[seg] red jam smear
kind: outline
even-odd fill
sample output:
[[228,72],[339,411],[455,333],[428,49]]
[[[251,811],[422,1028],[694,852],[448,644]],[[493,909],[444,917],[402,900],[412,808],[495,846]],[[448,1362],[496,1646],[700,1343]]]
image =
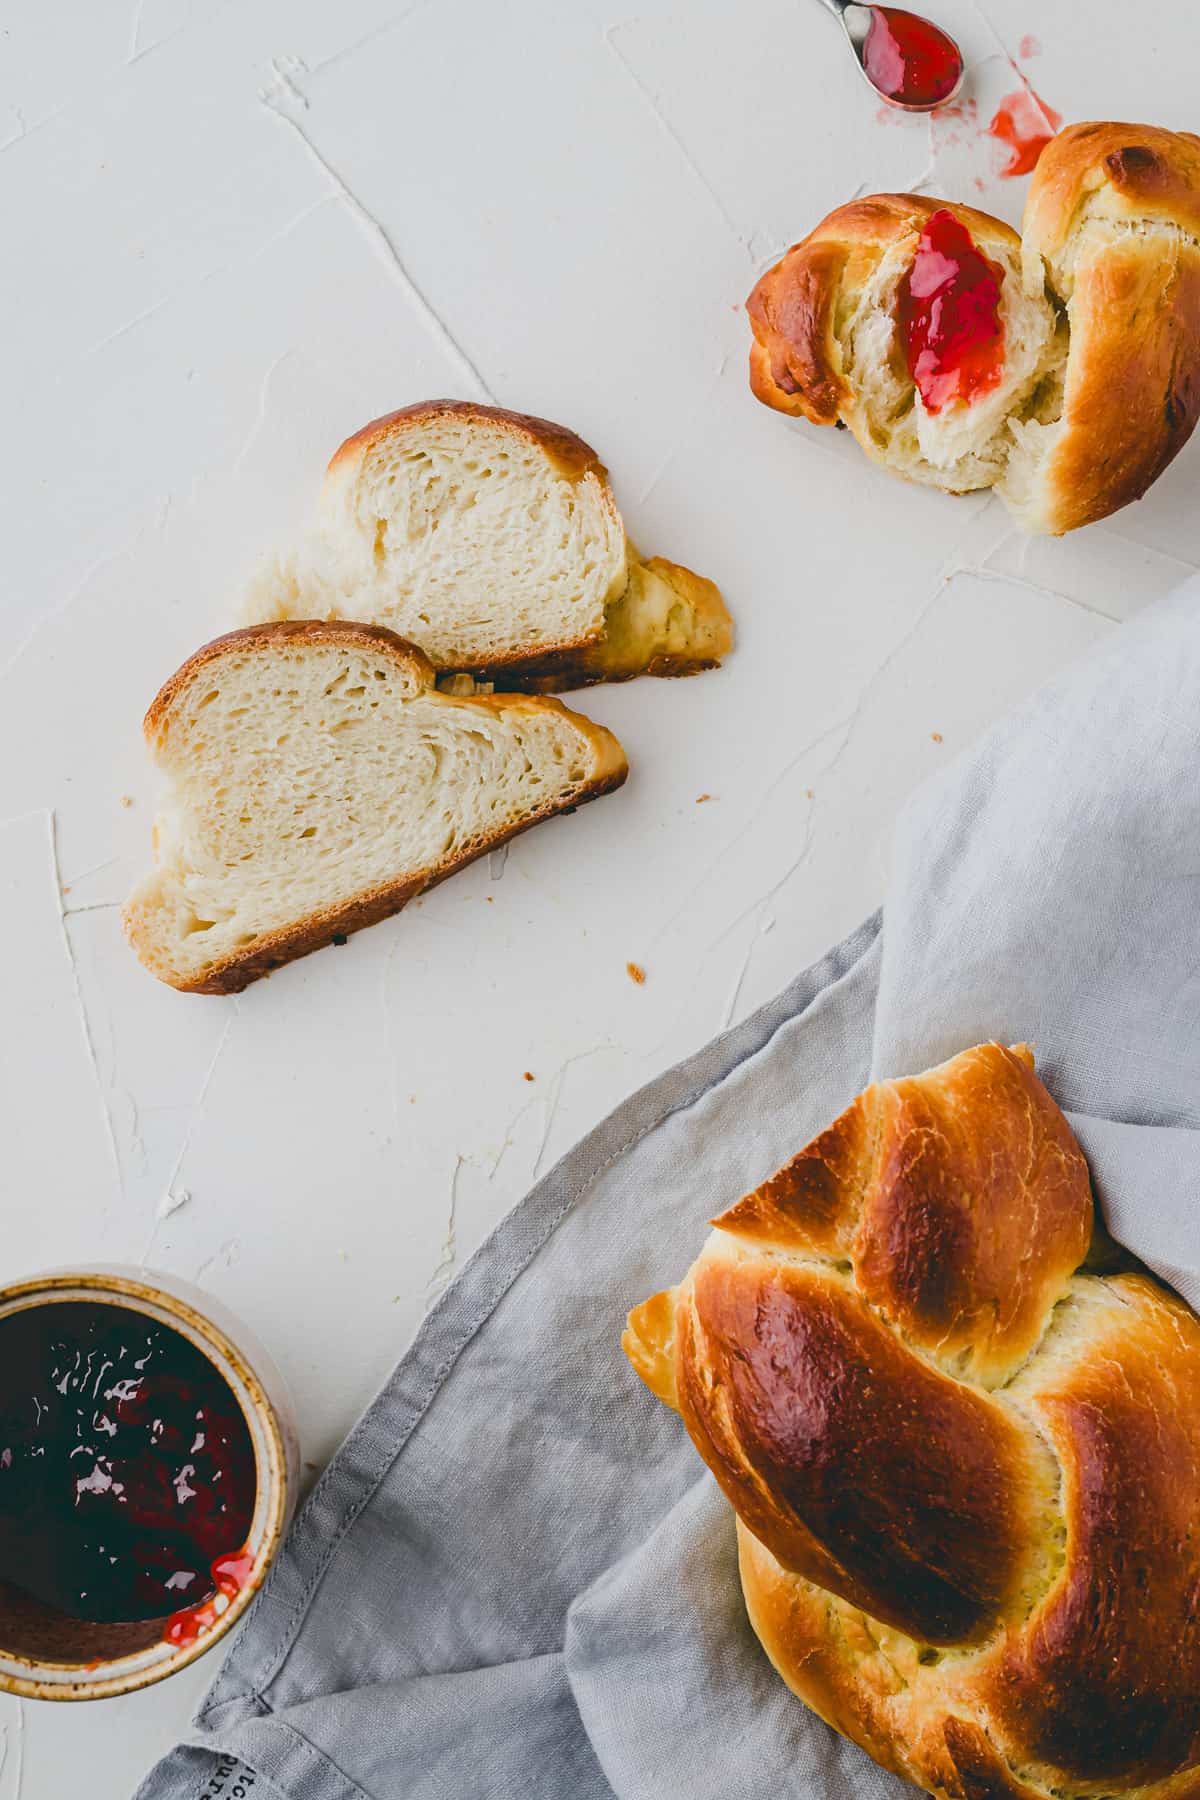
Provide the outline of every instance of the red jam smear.
[[1003,98],[997,111],[987,128],[988,133],[1009,147],[1012,153],[1009,161],[999,172],[1004,177],[1022,176],[1033,172],[1043,151],[1052,140],[1062,123],[1062,116],[1039,98],[1030,87],[1026,86]]
[[948,98],[959,84],[963,69],[962,56],[955,41],[925,18],[905,10],[881,6],[871,6],[872,19],[863,49],[863,66],[873,86],[888,99],[912,106],[932,106]]
[[242,1551],[215,1559],[211,1566],[211,1576],[216,1592],[200,1605],[178,1611],[168,1621],[163,1633],[163,1640],[174,1647],[186,1647],[192,1645],[218,1622],[234,1599],[244,1590],[252,1575],[255,1560],[252,1551]]
[[0,1319],[0,1579],[73,1619],[107,1623],[165,1618],[227,1592],[217,1566],[241,1555],[251,1527],[256,1493],[255,1456],[249,1428],[231,1389],[208,1358],[183,1335],[126,1306],[66,1301],[30,1307]]
[[997,385],[1003,374],[1003,329],[999,309],[1003,270],[981,253],[967,229],[952,211],[943,207],[931,215],[921,235],[913,263],[901,286],[897,316],[910,372],[928,412],[934,415],[953,400],[968,402]]

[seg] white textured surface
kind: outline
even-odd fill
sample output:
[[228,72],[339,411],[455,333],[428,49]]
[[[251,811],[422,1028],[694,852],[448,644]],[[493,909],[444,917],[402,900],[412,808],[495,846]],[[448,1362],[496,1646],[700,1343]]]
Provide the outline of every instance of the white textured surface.
[[[597,0],[220,2],[10,0],[0,34],[0,192],[7,227],[0,318],[6,368],[6,577],[0,597],[0,878],[7,946],[2,972],[5,1277],[57,1262],[139,1258],[199,1280],[251,1321],[292,1382],[309,1460],[324,1459],[406,1344],[431,1297],[534,1176],[625,1093],[767,997],[880,899],[889,825],[904,794],[1008,704],[1195,566],[1195,446],[1135,510],[1068,541],[1020,544],[996,501],[909,490],[869,467],[846,437],[790,426],[748,398],[742,300],[758,269],[850,193],[921,184],[1018,217],[1025,184],[996,179],[1001,150],[964,123],[880,119],[814,0],[655,0],[626,15]],[[720,675],[588,693],[582,707],[620,733],[634,769],[624,792],[515,844],[503,867],[480,864],[404,915],[228,1001],[179,997],[146,977],[122,944],[116,905],[146,860],[153,793],[138,724],[159,683],[200,640],[222,628],[254,558],[308,516],[324,459],[347,432],[388,407],[438,393],[487,396],[570,423],[606,457],[634,540],[717,578],[735,611],[741,645]],[[1160,11],[1140,41],[1116,2],[1058,0],[938,0],[937,15],[961,35],[982,117],[1018,82],[1003,54],[1037,31],[1030,79],[1067,118],[1115,116],[1194,126],[1194,72]],[[182,1726],[212,1664],[141,1696],[77,1710],[0,1700],[0,1800],[121,1796]]]

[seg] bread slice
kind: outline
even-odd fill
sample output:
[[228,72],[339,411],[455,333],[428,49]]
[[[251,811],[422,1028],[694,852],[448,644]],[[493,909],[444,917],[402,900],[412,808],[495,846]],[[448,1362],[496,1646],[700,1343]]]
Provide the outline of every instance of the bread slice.
[[386,629],[341,621],[269,624],[233,633],[203,647],[166,683],[145,717],[146,738],[170,788],[155,830],[155,868],[130,897],[123,918],[140,961],[159,979],[187,992],[232,993],[276,967],[394,913],[419,892],[530,826],[622,785],[628,770],[616,737],[550,699],[515,695],[451,696],[436,692],[434,670],[422,652]]
[[716,666],[732,645],[730,618],[715,584],[661,558],[645,562],[627,539],[602,462],[576,434],[544,420],[469,403],[441,400],[414,405],[375,421],[343,443],[328,466],[314,531],[298,548],[272,560],[250,588],[246,615],[253,620],[312,618],[363,620],[388,627],[421,646],[437,671],[467,672],[512,689],[564,688],[643,674],[683,675]]

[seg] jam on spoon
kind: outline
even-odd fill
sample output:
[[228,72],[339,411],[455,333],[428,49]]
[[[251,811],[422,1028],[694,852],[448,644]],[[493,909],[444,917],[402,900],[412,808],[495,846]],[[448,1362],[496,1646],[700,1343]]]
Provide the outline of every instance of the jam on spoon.
[[256,1489],[255,1455],[249,1429],[233,1392],[215,1366],[188,1338],[129,1307],[66,1300],[30,1307],[0,1319],[0,1580],[68,1618],[94,1622],[163,1620],[168,1642],[187,1643],[224,1611],[250,1574],[245,1548],[253,1517]]
[[928,413],[935,414],[953,400],[967,402],[997,386],[1003,374],[1003,326],[1000,316],[1000,297],[1003,269],[984,255],[953,211],[943,207],[930,216],[921,234],[914,260],[900,287],[897,316],[908,367]]
[[928,109],[949,99],[959,87],[963,72],[963,61],[958,46],[950,36],[924,18],[906,10],[878,5],[870,6],[871,20],[862,50],[862,66],[870,82],[885,99],[903,106]]

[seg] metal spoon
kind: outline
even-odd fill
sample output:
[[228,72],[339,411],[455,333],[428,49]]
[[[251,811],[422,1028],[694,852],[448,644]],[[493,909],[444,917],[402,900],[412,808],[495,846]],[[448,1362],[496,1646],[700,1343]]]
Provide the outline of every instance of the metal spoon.
[[[929,21],[901,10],[860,3],[856,0],[820,0],[821,4],[839,19],[863,77],[878,97],[899,110],[912,113],[927,113],[954,100],[961,89],[964,71],[962,55],[956,42],[943,30]],[[921,26],[933,43],[940,39],[946,50],[957,62],[957,78],[951,86],[930,99],[910,100],[888,91],[874,79],[867,66],[867,43],[877,14],[897,16]]]

